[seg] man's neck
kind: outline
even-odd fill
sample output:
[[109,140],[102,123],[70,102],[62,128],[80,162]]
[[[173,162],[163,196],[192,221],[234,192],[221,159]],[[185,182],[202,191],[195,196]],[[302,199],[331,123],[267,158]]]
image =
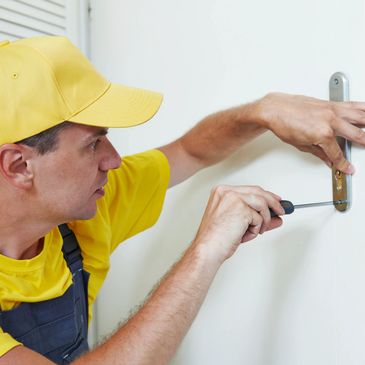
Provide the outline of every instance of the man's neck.
[[31,259],[37,256],[42,250],[44,246],[44,238],[42,238],[32,244],[27,248],[25,249],[22,247],[15,246],[5,247],[3,250],[0,246],[0,254],[18,260],[24,260]]
[[39,221],[32,221],[26,218],[22,221],[14,222],[7,222],[4,225],[5,218],[3,221],[0,217],[0,254],[17,260],[31,259],[36,256],[42,251],[44,243],[44,236],[56,226],[55,224],[39,223]]
[[57,219],[49,214],[45,209],[34,200],[30,194],[22,194],[22,191],[11,189],[6,183],[1,184],[1,175],[0,177],[0,185],[1,189],[0,200],[0,254],[18,260],[30,259],[38,255],[43,249],[45,235],[58,225]]

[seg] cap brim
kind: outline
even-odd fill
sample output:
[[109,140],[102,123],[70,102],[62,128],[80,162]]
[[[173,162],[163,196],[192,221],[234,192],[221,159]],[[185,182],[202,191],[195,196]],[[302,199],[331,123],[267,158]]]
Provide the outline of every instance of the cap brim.
[[109,88],[98,98],[95,101],[79,112],[68,118],[69,121],[85,125],[109,127],[130,127],[144,123],[151,119],[157,112],[161,104],[163,97],[161,94],[150,91],[117,84],[111,84]]

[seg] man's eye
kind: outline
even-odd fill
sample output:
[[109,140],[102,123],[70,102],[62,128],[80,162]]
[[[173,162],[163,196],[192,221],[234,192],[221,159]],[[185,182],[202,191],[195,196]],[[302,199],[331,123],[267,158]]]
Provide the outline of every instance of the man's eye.
[[90,146],[92,150],[96,150],[96,149],[98,145],[101,141],[101,139],[99,139],[95,140],[92,144],[91,142]]

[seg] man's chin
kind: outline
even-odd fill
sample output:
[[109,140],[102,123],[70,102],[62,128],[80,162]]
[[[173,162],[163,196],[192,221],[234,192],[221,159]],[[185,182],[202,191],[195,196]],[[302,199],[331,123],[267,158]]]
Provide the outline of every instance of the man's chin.
[[75,216],[73,220],[88,220],[94,218],[96,214],[96,206],[92,209],[86,210],[82,212],[81,212]]
[[88,215],[86,215],[79,218],[78,220],[89,220],[93,218],[94,218],[96,213]]

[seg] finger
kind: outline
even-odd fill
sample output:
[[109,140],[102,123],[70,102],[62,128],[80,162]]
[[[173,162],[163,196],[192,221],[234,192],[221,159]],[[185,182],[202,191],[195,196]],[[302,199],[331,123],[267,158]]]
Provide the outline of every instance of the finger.
[[258,186],[226,186],[223,188],[229,189],[233,191],[238,192],[245,195],[245,196],[254,195],[261,196],[266,200],[267,200],[269,207],[275,211],[276,213],[280,215],[285,214],[285,212],[281,206],[279,202],[283,199],[281,197],[269,191],[267,191],[262,188]]
[[269,207],[270,208],[275,211],[278,215],[282,215],[286,213],[280,204],[280,202],[282,199],[281,197],[269,191],[267,191],[257,186],[248,186],[246,192],[256,195],[260,195],[265,198]]
[[254,234],[248,231],[247,231],[243,237],[241,243],[247,242],[252,240],[258,236]]
[[282,197],[276,194],[266,190],[263,190],[264,193],[266,198],[270,200],[274,205],[275,203],[275,201],[280,202],[282,199]]
[[[281,215],[285,214],[285,211],[279,202],[282,200],[280,196],[265,190],[258,186],[225,186],[224,189],[229,189],[236,192],[241,193],[246,199],[245,201],[253,208],[257,211],[261,212],[264,209],[268,209],[267,206],[273,210],[277,215]],[[264,207],[257,201],[255,202],[254,198],[249,196],[259,196],[263,197],[266,201],[266,206]],[[264,222],[265,229],[269,222],[265,218],[265,224]],[[268,210],[267,216],[269,217],[270,213]]]
[[311,153],[322,160],[322,161],[326,163],[326,165],[330,168],[332,168],[332,163],[328,157],[320,147],[314,145],[309,147],[309,152]]
[[262,220],[260,225],[260,229],[258,233],[261,233],[265,231],[269,227],[270,221],[271,220],[270,213],[268,205],[268,203],[265,199],[265,198],[257,194],[242,194],[240,195],[242,199],[244,204],[246,204],[252,209],[253,209],[261,215]]
[[348,108],[356,109],[360,110],[365,111],[365,102],[351,101],[347,102],[338,102],[342,105]]
[[281,217],[273,217],[267,230],[268,231],[275,229],[279,227],[283,224],[283,221]]
[[285,215],[285,210],[281,205],[279,200],[271,193],[260,188],[256,187],[251,187],[253,192],[249,194],[242,194],[243,199],[247,204],[258,212],[263,217],[263,222],[260,230],[260,234],[264,233],[268,228],[270,224],[271,220],[271,214],[269,209],[273,210],[277,215]]
[[263,219],[262,221],[262,216],[254,210],[251,210],[251,223],[242,238],[241,243],[246,242],[255,238],[256,238],[260,231],[261,226]]
[[324,162],[331,168],[332,168],[332,163],[324,152],[321,148],[315,145],[310,145],[312,146],[302,146],[297,148],[301,150],[301,151],[310,153],[321,159]]
[[328,140],[328,142],[324,143],[320,143],[318,146],[322,148],[322,149],[329,159],[337,169],[347,174],[353,174],[355,171],[354,166],[347,161],[344,156],[342,151],[339,146],[335,138],[333,138]]
[[347,109],[343,109],[342,111],[338,113],[341,118],[345,120],[352,125],[365,126],[365,111],[359,110]]
[[[269,208],[273,211],[278,215],[284,215],[285,213],[285,211],[280,202],[282,200],[279,196],[279,200],[273,193],[266,191],[265,197],[268,203]],[[270,217],[271,219],[271,214]]]
[[247,231],[248,231],[257,236],[259,234],[263,221],[263,217],[259,213],[254,210],[251,210],[251,214],[252,218],[251,223],[248,228]]
[[[275,229],[279,227],[283,224],[283,220],[279,217],[276,217],[272,218],[269,228],[266,230],[269,231]],[[257,237],[257,234],[255,234],[248,230],[244,235],[241,242],[243,242],[241,243],[247,242]]]
[[[278,196],[274,194],[269,191],[264,190],[261,194],[266,200],[268,207],[278,215],[282,215],[285,214],[285,210],[284,209],[281,205],[280,202],[282,199]],[[271,219],[271,215],[270,215],[270,219]],[[269,215],[270,213],[270,211],[269,210]]]
[[340,136],[352,141],[360,144],[365,147],[365,132],[360,128],[345,122],[338,121],[335,126],[335,129],[336,135]]
[[266,197],[275,199],[278,201],[282,200],[282,198],[278,195],[266,190],[265,190],[259,186],[246,186],[246,191],[247,191],[254,194],[263,195]]
[[276,199],[279,201],[283,200],[282,197],[274,193],[270,192],[275,198]]

